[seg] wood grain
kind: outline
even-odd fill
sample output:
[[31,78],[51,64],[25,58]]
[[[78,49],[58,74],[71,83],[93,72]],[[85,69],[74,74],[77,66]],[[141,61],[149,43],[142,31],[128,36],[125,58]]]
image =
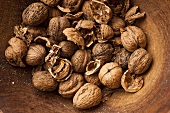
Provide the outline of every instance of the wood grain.
[[145,83],[143,88],[138,92],[134,94],[126,93],[121,89],[116,90],[112,96],[110,100],[95,107],[87,110],[81,110],[75,109],[72,105],[72,100],[61,97],[56,91],[49,93],[37,91],[31,84],[31,68],[19,68],[11,66],[7,63],[4,56],[4,52],[8,44],[7,42],[13,35],[13,27],[21,22],[21,14],[24,9],[27,6],[35,0],[0,0],[0,49],[1,54],[0,58],[0,108],[3,113],[69,113],[111,113],[116,112],[123,113],[127,112],[128,113],[165,113],[170,112],[170,59],[170,47],[169,49],[170,41],[170,12],[170,0],[132,0],[133,5],[139,5],[141,11],[146,11],[147,16],[146,16],[145,20],[138,21],[137,24],[139,26],[144,30],[147,35],[147,50],[151,53],[153,57],[153,61],[149,71],[144,74],[145,78]]

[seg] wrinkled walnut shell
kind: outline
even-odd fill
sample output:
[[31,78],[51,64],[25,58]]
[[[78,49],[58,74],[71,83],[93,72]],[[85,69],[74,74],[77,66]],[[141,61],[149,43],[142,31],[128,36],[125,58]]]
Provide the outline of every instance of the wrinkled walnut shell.
[[55,90],[58,86],[58,82],[54,79],[48,71],[38,71],[34,73],[32,79],[33,86],[39,90],[44,91],[51,91]]
[[95,24],[93,21],[89,20],[80,20],[77,24],[75,28],[79,30],[80,28],[87,29],[91,30],[94,26]]
[[87,20],[91,20],[94,21],[92,11],[90,5],[91,2],[89,1],[84,1],[84,4],[82,6],[82,11],[84,15],[84,16]]
[[85,82],[84,83],[84,79],[82,75],[81,74],[73,73],[72,73],[71,77],[67,80],[63,82],[60,82],[58,91],[60,95],[61,94],[63,97],[68,98],[72,98],[80,87],[82,87]]
[[90,83],[87,83],[85,84],[78,90],[73,98],[73,106],[80,109],[85,109],[90,108],[97,105],[101,102],[102,97],[102,93],[100,88],[99,87],[95,85]]
[[123,74],[122,68],[116,63],[112,62],[108,63],[106,63],[100,70],[98,75],[101,83],[105,86],[112,89],[119,88],[121,85],[121,78]]
[[138,49],[132,53],[129,59],[128,66],[129,72],[132,73],[137,74],[141,74],[145,72],[149,67],[152,61],[152,57],[150,53],[148,53],[145,49],[141,48]]
[[135,92],[139,91],[142,87],[144,83],[142,76],[136,77],[134,76],[136,75],[131,75],[129,71],[126,71],[123,75],[121,79],[121,84],[125,91],[128,92]]

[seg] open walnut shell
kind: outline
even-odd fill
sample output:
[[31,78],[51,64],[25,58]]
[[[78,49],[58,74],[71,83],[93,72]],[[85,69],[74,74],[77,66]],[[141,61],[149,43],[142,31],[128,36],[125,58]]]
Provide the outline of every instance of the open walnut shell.
[[139,91],[142,87],[144,83],[142,76],[136,77],[135,78],[135,74],[131,75],[129,71],[127,70],[123,75],[121,79],[121,84],[125,91],[128,92],[135,92]]
[[73,70],[72,67],[72,65],[70,61],[66,59],[59,58],[58,60],[57,58],[55,65],[54,63],[53,67],[48,69],[48,70],[53,77],[54,78],[58,81],[60,82],[63,81],[67,80],[71,75]]
[[103,64],[104,63],[100,60],[96,59],[95,61],[91,61],[87,64],[86,69],[85,75],[91,75],[95,73],[100,70],[100,69]]
[[108,6],[101,2],[96,0],[92,0],[91,3],[90,7],[91,7],[93,17],[97,23],[102,24],[107,24],[110,19],[111,19],[112,15],[112,11],[111,10]]

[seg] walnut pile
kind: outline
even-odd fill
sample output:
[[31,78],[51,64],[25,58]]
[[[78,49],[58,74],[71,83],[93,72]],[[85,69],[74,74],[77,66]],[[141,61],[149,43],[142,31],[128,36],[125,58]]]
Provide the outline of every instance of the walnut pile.
[[137,19],[145,17],[145,12],[138,11],[139,7],[135,6],[130,7],[130,0],[115,0],[114,2],[111,0],[41,0],[31,4],[22,12],[22,24],[14,26],[14,36],[8,42],[9,45],[5,51],[5,56],[10,65],[21,67],[33,67],[32,76],[32,83],[35,88],[42,91],[57,91],[62,96],[66,98],[73,98],[73,106],[79,109],[87,109],[95,106],[109,99],[116,88],[122,88],[127,92],[135,93],[143,87],[145,81],[142,76],[149,68],[153,59],[151,54],[146,50],[147,42],[147,37],[143,29],[134,24],[137,20]]

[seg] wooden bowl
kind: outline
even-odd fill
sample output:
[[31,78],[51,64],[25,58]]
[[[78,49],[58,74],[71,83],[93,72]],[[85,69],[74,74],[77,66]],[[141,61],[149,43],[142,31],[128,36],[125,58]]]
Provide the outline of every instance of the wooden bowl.
[[0,109],[5,113],[69,113],[80,113],[84,112],[99,113],[125,113],[123,112],[132,113],[130,112],[138,113],[154,113],[152,112],[161,113],[165,113],[170,111],[170,59],[170,23],[169,18],[170,20],[170,0],[133,0],[132,3],[139,6],[142,11],[146,11],[147,16],[143,21],[138,21],[137,25],[143,29],[147,35],[148,44],[147,49],[153,56],[153,60],[152,65],[148,72],[144,74],[145,78],[145,83],[143,88],[138,92],[133,94],[131,93],[126,93],[121,89],[115,91],[110,99],[96,107],[86,110],[81,110],[75,109],[72,105],[72,99],[66,99],[57,94],[57,92],[53,92],[49,93],[38,91],[32,86],[31,81],[31,68],[22,68],[14,67],[8,64],[4,56],[4,52],[8,45],[7,41],[13,36],[13,30],[14,26],[21,23],[21,16],[23,9],[35,0],[0,0],[0,49],[0,60]]

